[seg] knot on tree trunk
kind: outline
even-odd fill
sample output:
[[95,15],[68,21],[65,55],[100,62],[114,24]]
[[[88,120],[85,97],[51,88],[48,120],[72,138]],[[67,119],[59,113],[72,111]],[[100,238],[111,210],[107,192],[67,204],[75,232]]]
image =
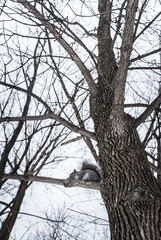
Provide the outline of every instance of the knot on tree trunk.
[[156,200],[156,196],[154,196],[152,192],[145,187],[143,186],[137,186],[139,187],[135,187],[131,192],[127,194],[124,200],[124,201],[133,202],[143,203],[143,201],[145,205],[146,203],[148,204],[154,200],[155,198]]
[[136,187],[134,191],[133,189],[133,195],[132,200],[135,201],[146,201],[154,199],[154,196],[146,189],[139,187],[137,189]]

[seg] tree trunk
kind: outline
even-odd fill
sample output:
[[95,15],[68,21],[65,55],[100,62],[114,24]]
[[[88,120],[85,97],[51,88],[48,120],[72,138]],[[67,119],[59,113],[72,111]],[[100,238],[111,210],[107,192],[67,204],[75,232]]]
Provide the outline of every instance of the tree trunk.
[[[155,178],[154,178],[148,165],[148,161],[144,150],[137,135],[135,128],[132,125],[131,120],[125,120],[125,126],[119,126],[121,123],[117,124],[113,118],[112,122],[107,120],[107,124],[104,129],[104,137],[99,135],[99,145],[101,164],[104,170],[104,180],[101,192],[108,211],[110,222],[112,239],[122,240],[132,239],[153,240],[161,239],[161,228],[160,224],[161,204],[161,198],[160,189]],[[122,134],[117,130],[118,128],[122,129]]]
[[13,203],[11,207],[10,211],[8,215],[2,224],[2,226],[0,230],[0,239],[3,240],[8,240],[11,232],[16,221],[17,217],[19,213],[20,208],[25,195],[25,192],[28,187],[28,182],[26,182],[22,181],[20,185],[16,195],[13,201]]
[[[124,90],[131,48],[134,21],[137,8],[136,1],[127,1],[127,11],[122,51],[122,57],[120,61],[119,69],[119,75],[117,69],[115,58],[112,47],[113,43],[110,34],[110,16],[111,8],[110,1],[106,0],[101,0],[99,3],[100,18],[98,30],[98,85],[99,93],[96,97],[90,96],[90,110],[91,116],[94,122],[95,131],[98,143],[100,164],[103,174],[103,181],[101,189],[101,194],[108,212],[111,232],[111,240],[157,240],[161,239],[161,189],[157,181],[153,175],[150,169],[144,147],[139,138],[135,125],[135,119],[123,112],[123,108]],[[125,68],[120,67],[123,63]],[[124,63],[125,59],[128,62]],[[128,29],[128,22],[130,27]],[[118,85],[121,86],[120,90]],[[120,74],[122,78],[119,78]]]
[[[105,102],[101,104],[102,98],[98,97],[99,98],[91,98],[91,112],[94,119],[100,158],[100,164],[103,174],[103,182],[101,190],[102,197],[108,212],[111,232],[111,240],[156,240],[161,239],[161,190],[149,167],[147,157],[144,148],[141,143],[135,128],[135,121],[129,115],[125,114],[123,122],[119,121],[119,112],[114,114],[111,112],[109,117],[109,109],[105,112]],[[108,95],[106,99],[108,103],[110,101]],[[102,96],[101,90],[99,95]]]

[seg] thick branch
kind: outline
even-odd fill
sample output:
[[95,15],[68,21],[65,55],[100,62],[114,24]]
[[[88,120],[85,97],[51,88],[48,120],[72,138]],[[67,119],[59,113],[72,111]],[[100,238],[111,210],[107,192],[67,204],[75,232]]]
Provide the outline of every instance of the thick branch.
[[135,16],[137,9],[138,4],[138,0],[130,0],[132,1],[128,1],[126,13],[126,16],[124,30],[122,43],[121,50],[120,62],[117,74],[116,75],[114,85],[115,83],[115,95],[114,104],[115,106],[119,106],[119,108],[121,111],[121,112],[123,116],[124,98],[125,86],[127,74],[130,58],[131,53],[132,49],[133,39],[133,32]]
[[136,120],[135,123],[136,127],[140,125],[140,124],[146,120],[153,111],[154,109],[158,107],[161,103],[161,93],[147,108]]
[[84,64],[76,53],[73,49],[64,39],[61,34],[57,31],[55,26],[48,21],[49,20],[45,18],[43,14],[42,14],[32,5],[26,0],[17,0],[17,2],[21,4],[26,8],[27,8],[29,12],[33,14],[46,28],[47,29],[52,33],[55,38],[67,52],[71,58],[75,63],[81,72],[87,82],[88,85],[91,93],[92,95],[96,96],[98,92],[98,90],[88,69]]
[[10,179],[22,181],[26,181],[39,182],[53,184],[60,185],[66,187],[79,187],[98,190],[100,189],[100,184],[92,182],[79,181],[77,180],[61,179],[46,177],[35,176],[29,175],[7,174],[5,174],[1,176],[3,177],[1,178],[6,179]]
[[110,0],[100,0],[98,5],[98,9],[100,14],[98,29],[97,35],[98,39],[98,74],[99,74],[98,78],[98,82],[102,83],[103,82],[104,84],[109,86],[109,82],[110,84],[114,78],[117,68],[114,52],[112,46],[112,40],[110,31],[111,21],[111,12],[112,4]]

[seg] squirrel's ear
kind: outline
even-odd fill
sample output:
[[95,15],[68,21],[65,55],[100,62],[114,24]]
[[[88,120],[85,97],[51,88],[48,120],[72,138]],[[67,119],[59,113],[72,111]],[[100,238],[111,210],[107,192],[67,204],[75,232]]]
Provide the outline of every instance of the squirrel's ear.
[[75,168],[73,172],[77,172]]

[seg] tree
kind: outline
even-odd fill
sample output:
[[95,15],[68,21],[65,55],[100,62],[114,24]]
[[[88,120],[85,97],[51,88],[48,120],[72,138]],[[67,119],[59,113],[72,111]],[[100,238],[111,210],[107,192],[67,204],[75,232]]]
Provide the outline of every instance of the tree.
[[[52,122],[44,122],[40,121],[28,124],[25,124],[24,121],[20,121],[16,124],[11,125],[5,124],[1,126],[1,131],[3,140],[1,148],[4,150],[1,155],[0,170],[1,176],[4,172],[9,172],[12,176],[19,171],[19,172],[23,172],[24,176],[36,176],[40,173],[41,169],[50,163],[61,161],[61,157],[53,155],[56,147],[65,139],[68,134],[64,136],[64,129],[63,127],[58,130],[56,130],[58,124],[54,121]],[[3,94],[3,89],[1,93],[2,100],[1,105],[1,115],[9,111],[11,115],[15,110],[24,117],[27,117],[28,113],[33,112],[38,110],[39,113],[44,110],[39,107],[37,103],[34,105],[31,98],[34,85],[36,80],[40,65],[41,51],[38,54],[40,41],[39,42],[39,37],[35,44],[34,54],[31,58],[27,57],[27,64],[23,58],[23,54],[28,54],[19,49],[19,57],[22,64],[17,73],[16,78],[14,75],[14,81],[18,83],[22,72],[23,80],[23,84],[25,84],[27,89],[27,96],[25,101],[23,100],[24,96],[14,93],[13,88],[20,90],[20,87],[13,86],[11,92]],[[17,186],[7,183],[5,179],[1,179],[0,183],[2,190],[2,198],[0,202],[3,207],[0,213],[1,216],[7,215],[1,226],[0,237],[2,239],[8,239],[11,231],[14,225],[18,215],[27,189],[32,183],[32,181],[22,181]],[[7,72],[7,66],[4,71],[4,75],[12,75],[12,70]],[[9,201],[2,201],[3,196],[8,197]],[[35,140],[38,138],[42,139],[39,143]],[[37,53],[40,57],[40,59],[36,58]],[[32,147],[37,144],[38,146]],[[21,48],[20,44],[18,48]],[[10,51],[9,46],[8,49]]]
[[[18,0],[14,2],[15,12],[20,14],[18,21],[28,30],[28,35],[11,32],[4,28],[4,44],[9,54],[9,60],[4,65],[4,69],[1,75],[3,79],[0,83],[5,89],[10,88],[12,93],[19,91],[26,94],[40,104],[41,111],[35,110],[36,115],[31,115],[27,112],[21,116],[7,116],[6,101],[3,105],[1,122],[5,122],[13,123],[19,121],[19,125],[28,121],[38,121],[52,120],[74,133],[79,133],[89,148],[93,156],[102,169],[103,180],[99,188],[109,216],[111,235],[111,240],[132,239],[161,239],[160,219],[161,201],[161,194],[159,182],[160,168],[159,158],[154,158],[155,164],[147,160],[152,155],[148,149],[159,128],[153,128],[156,124],[156,114],[152,116],[161,103],[161,95],[155,96],[142,96],[140,90],[135,81],[134,71],[145,71],[138,75],[142,78],[159,75],[160,66],[156,54],[161,50],[156,44],[156,40],[160,33],[158,25],[161,13],[156,8],[160,1],[155,1],[156,6],[154,8],[154,1],[140,0],[132,0],[118,1],[102,0],[98,1],[98,14],[95,2],[91,1],[87,2],[79,1],[82,16],[86,16],[87,29],[80,20],[79,15],[74,7],[74,1],[64,1],[61,8],[56,1],[36,1]],[[16,37],[37,40],[39,45],[38,52],[26,51],[19,46],[21,63],[17,69],[24,69],[25,57],[28,61],[31,52],[35,63],[40,63],[41,71],[34,70],[35,74],[37,87],[34,93],[29,89],[29,85],[24,86],[19,80],[13,81],[11,77],[13,70],[8,70],[15,50],[11,48],[10,41]],[[11,165],[8,156],[7,143],[0,165],[2,178],[5,168]],[[146,108],[143,112],[132,116],[125,111],[125,107],[134,107],[138,109],[141,106]],[[145,138],[141,141],[139,137],[137,127],[144,123],[146,128],[142,128]],[[98,22],[97,32],[89,27],[95,27],[87,19],[93,16]],[[126,105],[128,93],[132,91],[133,105]],[[24,75],[27,84],[32,78],[24,70]],[[42,94],[40,98],[39,90],[38,79],[43,86]],[[8,14],[6,0],[3,4],[3,12]],[[64,9],[73,12],[72,16],[65,14]],[[11,136],[6,134],[6,144]],[[41,80],[47,74],[45,84]],[[97,152],[94,141],[96,140],[99,154]],[[89,11],[92,15],[86,15],[85,9]],[[5,123],[4,128],[5,134],[7,125]],[[86,105],[89,100],[90,108]],[[91,130],[94,123],[94,132]],[[14,15],[9,18],[14,19]],[[158,174],[158,179],[154,175]],[[144,41],[148,42],[146,46]],[[155,174],[151,172],[152,168]],[[146,95],[146,91],[142,90]]]

